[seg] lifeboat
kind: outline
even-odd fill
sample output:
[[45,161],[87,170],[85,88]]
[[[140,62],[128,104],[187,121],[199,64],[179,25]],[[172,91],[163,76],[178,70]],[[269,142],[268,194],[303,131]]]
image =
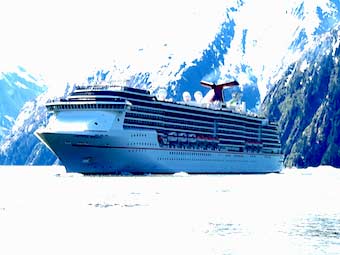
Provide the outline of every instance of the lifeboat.
[[197,142],[202,143],[208,142],[207,141],[207,140],[205,136],[200,135],[198,136],[197,137]]
[[177,133],[175,132],[169,132],[167,137],[169,142],[177,142],[178,138],[177,137]]
[[159,133],[157,137],[158,138],[158,142],[161,144],[165,144],[165,145],[169,143],[167,137],[164,133]]
[[196,143],[197,139],[196,138],[196,134],[188,134],[188,142],[191,143]]
[[179,133],[178,136],[178,142],[185,143],[187,142],[187,134],[185,133]]

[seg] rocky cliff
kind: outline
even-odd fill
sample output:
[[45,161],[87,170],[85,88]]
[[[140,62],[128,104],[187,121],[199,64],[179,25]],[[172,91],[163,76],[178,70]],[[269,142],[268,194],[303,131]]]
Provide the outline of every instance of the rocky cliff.
[[281,139],[283,146],[283,151],[285,155],[285,165],[289,167],[303,167],[323,165],[331,165],[336,167],[340,167],[340,61],[340,25],[337,25],[332,31],[321,36],[315,41],[315,47],[307,51],[300,60],[290,66],[283,77],[269,93],[265,99],[263,104],[268,115],[278,121],[281,132]]

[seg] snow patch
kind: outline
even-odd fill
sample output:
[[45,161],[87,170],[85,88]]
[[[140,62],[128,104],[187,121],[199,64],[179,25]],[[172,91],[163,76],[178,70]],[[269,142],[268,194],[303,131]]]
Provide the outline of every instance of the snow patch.
[[[226,65],[220,66],[221,78],[228,76],[236,77],[240,76],[240,65],[248,65],[252,70],[252,74],[258,79],[258,86],[262,101],[271,85],[281,78],[283,73],[290,64],[298,60],[301,56],[303,52],[298,47],[300,43],[305,43],[303,50],[310,49],[314,44],[314,34],[321,22],[316,11],[319,7],[324,13],[331,14],[334,12],[334,8],[328,1],[318,2],[298,0],[286,1],[269,1],[262,0],[258,1],[245,1],[238,11],[230,14],[235,22],[235,34],[229,51],[224,57]],[[299,35],[303,32],[306,32],[307,41],[303,40],[302,42],[297,41],[298,45],[291,48],[292,43],[299,39]],[[300,6],[304,6],[297,14],[296,10]],[[246,75],[251,75],[251,73],[246,73]]]
[[1,116],[3,117],[10,122],[13,123],[15,120],[12,116],[6,115]]
[[300,66],[300,70],[299,68],[300,72],[304,72],[309,66],[309,65],[306,59],[304,59]]
[[17,87],[24,89],[29,89],[26,85],[18,81],[16,81],[15,84]]

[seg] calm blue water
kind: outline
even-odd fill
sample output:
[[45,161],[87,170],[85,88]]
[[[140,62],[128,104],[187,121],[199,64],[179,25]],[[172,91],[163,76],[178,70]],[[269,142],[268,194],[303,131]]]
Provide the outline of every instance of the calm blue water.
[[125,177],[111,176],[97,177],[78,174],[66,174],[62,167],[9,167],[1,166],[0,174],[0,254],[283,254],[298,255],[340,254],[340,170],[327,167],[312,168],[305,170],[285,170],[283,174],[253,175],[194,175],[180,174],[165,176],[133,176]]

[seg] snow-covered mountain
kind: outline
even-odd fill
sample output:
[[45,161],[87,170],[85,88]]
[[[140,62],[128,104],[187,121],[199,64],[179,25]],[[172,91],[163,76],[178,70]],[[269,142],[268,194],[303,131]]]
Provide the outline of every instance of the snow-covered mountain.
[[[230,49],[224,56],[224,65],[220,66],[221,78],[232,76],[238,77],[242,84],[257,84],[262,100],[263,100],[269,88],[279,79],[290,64],[300,58],[304,51],[314,46],[314,41],[318,40],[318,36],[328,31],[340,20],[340,1],[309,1],[295,0],[293,1],[245,1],[239,9],[239,11],[233,13],[233,19],[235,23],[235,34],[231,43]],[[259,5],[264,8],[258,8]]]
[[9,133],[10,130],[21,109],[27,101],[33,100],[40,94],[47,90],[46,86],[40,77],[36,77],[29,73],[22,67],[17,67],[10,71],[0,71],[0,140]]
[[[160,87],[167,88],[168,95],[179,101],[184,90],[192,93],[197,90],[207,91],[198,84],[201,79],[213,82],[222,82],[236,79],[241,83],[240,87],[234,89],[243,91],[243,98],[247,103],[247,109],[256,111],[269,90],[286,74],[286,70],[309,50],[315,47],[315,42],[325,33],[335,26],[340,20],[340,2],[335,0],[327,0],[314,2],[305,0],[277,1],[247,1],[236,0],[228,2],[225,11],[225,18],[218,28],[211,28],[217,31],[213,39],[204,46],[195,47],[196,43],[192,42],[192,47],[188,48],[191,38],[189,29],[186,35],[175,39],[170,43],[165,42],[151,47],[139,47],[123,61],[112,60],[112,65],[99,66],[85,81],[69,81],[72,83],[128,80],[135,86],[145,87],[156,92]],[[45,111],[41,107],[46,97],[42,96],[37,99],[34,107],[28,105],[21,111],[27,113],[19,116],[16,122],[23,126],[33,127],[26,132],[14,127],[2,146],[2,161],[11,164],[27,164],[35,162],[43,163],[47,153],[39,149],[32,150],[38,144],[38,140],[33,137],[32,133],[39,124],[36,120],[42,120],[41,116],[45,116]],[[24,156],[19,157],[15,156],[15,150],[10,146],[17,146],[12,137],[20,144],[26,144],[27,152],[23,147],[21,152]],[[230,97],[232,90],[228,90],[224,92],[226,98]],[[200,27],[191,27],[196,30]],[[207,35],[202,34],[202,39]],[[210,17],[201,17],[207,19]]]
[[[48,115],[45,106],[46,101],[55,97],[51,91],[46,91],[46,92],[36,97],[35,100],[27,101],[22,108],[11,129],[10,134],[5,137],[1,144],[0,151],[0,164],[13,165],[19,164],[20,165],[40,165],[58,163],[57,158],[49,151],[45,145],[38,141],[33,132],[38,129],[41,125],[45,125],[48,120]],[[65,93],[66,94],[70,92],[70,86],[66,86]]]
[[[313,1],[296,0],[292,1],[269,2],[262,1],[229,1],[225,14],[225,19],[221,24],[213,40],[203,49],[199,47],[195,50],[190,50],[190,54],[186,54],[181,47],[175,48],[165,43],[157,48],[139,48],[133,59],[123,66],[119,66],[119,62],[100,71],[100,73],[105,73],[105,80],[115,80],[128,79],[133,76],[135,83],[138,79],[142,86],[146,84],[149,89],[156,90],[161,86],[168,88],[169,95],[173,96],[176,100],[180,100],[182,92],[186,90],[190,92],[197,90],[205,91],[198,83],[202,79],[214,82],[223,82],[236,78],[241,84],[241,88],[248,105],[248,109],[252,109],[264,99],[268,91],[280,78],[289,65],[299,59],[304,51],[312,47],[319,36],[334,26],[340,19],[340,2],[335,0]],[[96,70],[92,78],[99,80],[103,78]],[[190,30],[187,38],[177,38],[184,41],[190,40]],[[226,91],[226,98],[232,93]],[[153,55],[157,55],[156,61]]]

